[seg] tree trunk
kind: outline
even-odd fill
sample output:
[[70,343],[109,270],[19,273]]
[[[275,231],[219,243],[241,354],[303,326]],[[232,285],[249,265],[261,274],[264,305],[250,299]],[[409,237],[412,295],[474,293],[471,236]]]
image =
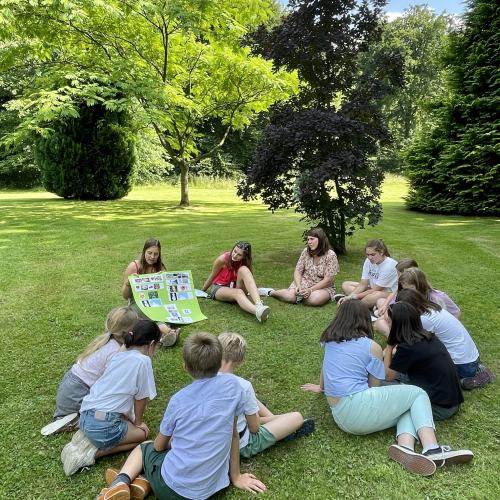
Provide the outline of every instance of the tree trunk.
[[189,166],[186,162],[182,161],[180,163],[180,167],[181,175],[180,173],[181,187],[181,195],[180,206],[185,207],[190,206],[189,197],[189,189],[188,185],[189,181]]

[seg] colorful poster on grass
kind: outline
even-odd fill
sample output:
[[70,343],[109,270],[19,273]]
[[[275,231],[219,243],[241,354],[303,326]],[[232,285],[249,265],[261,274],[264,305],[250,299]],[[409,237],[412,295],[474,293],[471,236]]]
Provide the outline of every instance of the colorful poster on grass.
[[152,320],[177,324],[188,324],[207,319],[200,310],[193,283],[191,271],[169,271],[154,274],[132,275],[129,278],[135,302],[144,314]]

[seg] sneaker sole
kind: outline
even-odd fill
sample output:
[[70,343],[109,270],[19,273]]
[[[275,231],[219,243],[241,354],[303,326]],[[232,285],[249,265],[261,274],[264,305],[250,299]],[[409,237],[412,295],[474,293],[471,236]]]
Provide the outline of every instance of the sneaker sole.
[[64,428],[74,420],[78,418],[78,413],[72,413],[54,421],[50,423],[41,429],[41,434],[45,436],[51,435],[64,430]]
[[397,462],[409,471],[418,475],[429,476],[433,474],[436,470],[436,465],[432,460],[422,455],[409,453],[395,446],[391,446],[388,451],[388,454],[390,458]]
[[258,319],[260,323],[262,323],[266,322],[270,314],[270,308],[266,308],[262,313],[260,319]]

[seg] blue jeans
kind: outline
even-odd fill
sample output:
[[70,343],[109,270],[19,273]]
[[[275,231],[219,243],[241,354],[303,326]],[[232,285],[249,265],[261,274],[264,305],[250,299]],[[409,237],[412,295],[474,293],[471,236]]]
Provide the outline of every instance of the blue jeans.
[[333,417],[340,429],[352,434],[363,435],[397,426],[397,436],[407,433],[418,439],[417,431],[424,427],[435,428],[430,401],[426,392],[421,388],[410,385],[391,385],[380,387],[375,387],[347,396],[342,397],[338,403],[331,408]]
[[458,375],[460,379],[475,376],[478,370],[480,362],[479,356],[475,361],[469,363],[461,364],[456,364],[455,366]]
[[81,411],[79,426],[89,440],[99,449],[109,449],[114,447],[120,443],[128,432],[128,424],[123,418],[121,413],[111,412],[100,412],[93,410]]

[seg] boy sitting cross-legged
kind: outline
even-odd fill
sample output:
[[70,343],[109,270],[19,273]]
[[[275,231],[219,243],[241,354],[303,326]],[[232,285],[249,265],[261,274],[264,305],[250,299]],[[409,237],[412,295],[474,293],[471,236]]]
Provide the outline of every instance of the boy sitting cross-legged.
[[[278,441],[289,441],[299,437],[308,435],[313,432],[315,425],[314,420],[310,419],[305,420],[299,411],[275,415],[257,399],[251,382],[236,375],[244,394],[244,407],[238,418],[238,431],[240,438],[240,456],[248,458],[270,447]],[[224,332],[218,336],[223,349],[223,358],[219,376],[226,374],[232,374],[244,361],[246,349],[246,341],[242,336],[236,333]]]
[[[216,376],[222,361],[222,346],[215,336],[207,333],[197,333],[189,336],[184,343],[183,352],[184,366],[194,381],[172,396],[168,404],[155,441],[143,443],[134,449],[119,472],[108,469],[106,479],[110,486],[101,491],[98,500],[111,500],[143,499],[152,489],[157,499],[164,500],[187,498],[192,499],[206,499],[229,485],[229,479],[239,489],[259,493],[266,490],[266,486],[251,474],[241,474],[239,464],[239,438],[236,425],[238,415],[242,413],[244,408],[243,392],[235,376],[227,374]],[[143,470],[144,476],[138,477]]]

